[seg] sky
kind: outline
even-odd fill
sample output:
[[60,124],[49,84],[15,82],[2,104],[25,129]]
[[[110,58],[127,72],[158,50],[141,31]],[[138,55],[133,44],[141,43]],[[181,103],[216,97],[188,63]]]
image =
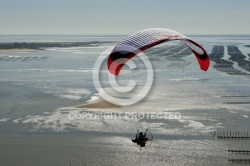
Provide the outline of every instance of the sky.
[[0,0],[0,34],[130,34],[146,28],[166,28],[175,30],[185,34],[250,34],[250,0],[161,0],[75,0]]

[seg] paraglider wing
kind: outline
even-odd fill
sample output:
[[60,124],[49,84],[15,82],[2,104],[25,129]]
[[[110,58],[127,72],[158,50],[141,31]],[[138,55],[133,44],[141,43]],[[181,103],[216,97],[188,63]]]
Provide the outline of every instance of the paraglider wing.
[[114,48],[110,54],[108,58],[108,68],[109,72],[117,76],[119,73],[121,69],[127,61],[135,56],[141,52],[161,43],[173,40],[179,40],[181,41],[190,48],[196,57],[200,66],[201,69],[205,71],[208,69],[210,63],[208,55],[203,47],[199,44],[189,38],[178,32],[169,29],[159,28],[151,28],[153,29],[148,29],[142,30],[130,36],[129,36],[122,41],[117,44]]

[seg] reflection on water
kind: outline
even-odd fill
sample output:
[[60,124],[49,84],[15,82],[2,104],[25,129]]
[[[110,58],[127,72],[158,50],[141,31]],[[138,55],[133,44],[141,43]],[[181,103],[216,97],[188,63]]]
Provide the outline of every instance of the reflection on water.
[[[140,150],[140,148],[131,143],[130,137],[133,135],[115,136],[103,134],[103,137],[93,135],[88,133],[88,135],[81,135],[77,137],[73,136],[49,136],[22,137],[18,138],[14,137],[0,138],[0,142],[1,148],[0,152],[1,160],[1,164],[6,165],[56,165],[68,165],[72,162],[72,165],[80,165],[84,164],[91,165],[141,165],[203,165],[227,165],[228,163],[227,159],[231,157],[237,157],[237,155],[228,154],[227,151],[230,148],[250,148],[246,141],[241,141],[241,143],[234,141],[217,141],[207,138],[194,138],[190,139],[184,136],[180,139],[166,140],[167,135],[160,137],[162,139],[157,139],[157,134],[154,141],[147,144],[146,148]],[[15,158],[15,160],[11,160],[11,158]]]

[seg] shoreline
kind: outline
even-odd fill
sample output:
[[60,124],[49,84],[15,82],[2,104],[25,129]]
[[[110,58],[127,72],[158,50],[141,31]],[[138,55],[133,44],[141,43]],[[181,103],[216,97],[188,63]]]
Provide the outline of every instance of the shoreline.
[[45,50],[49,48],[61,48],[80,47],[96,47],[106,43],[115,43],[112,41],[113,42],[105,41],[91,41],[87,42],[26,42],[10,42],[12,43],[6,42],[0,42],[0,54],[7,53],[26,52],[36,51]]
[[11,49],[0,49],[0,54],[6,53],[10,53],[25,52],[31,52],[40,50],[38,49],[21,48],[13,48]]

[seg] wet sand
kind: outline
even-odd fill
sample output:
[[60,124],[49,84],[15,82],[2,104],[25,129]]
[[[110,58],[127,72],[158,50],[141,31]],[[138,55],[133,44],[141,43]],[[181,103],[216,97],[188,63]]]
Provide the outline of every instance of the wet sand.
[[76,108],[90,108],[101,109],[116,108],[120,108],[121,106],[113,104],[101,99],[97,100],[99,101],[96,101],[88,103],[81,105],[77,105]]

